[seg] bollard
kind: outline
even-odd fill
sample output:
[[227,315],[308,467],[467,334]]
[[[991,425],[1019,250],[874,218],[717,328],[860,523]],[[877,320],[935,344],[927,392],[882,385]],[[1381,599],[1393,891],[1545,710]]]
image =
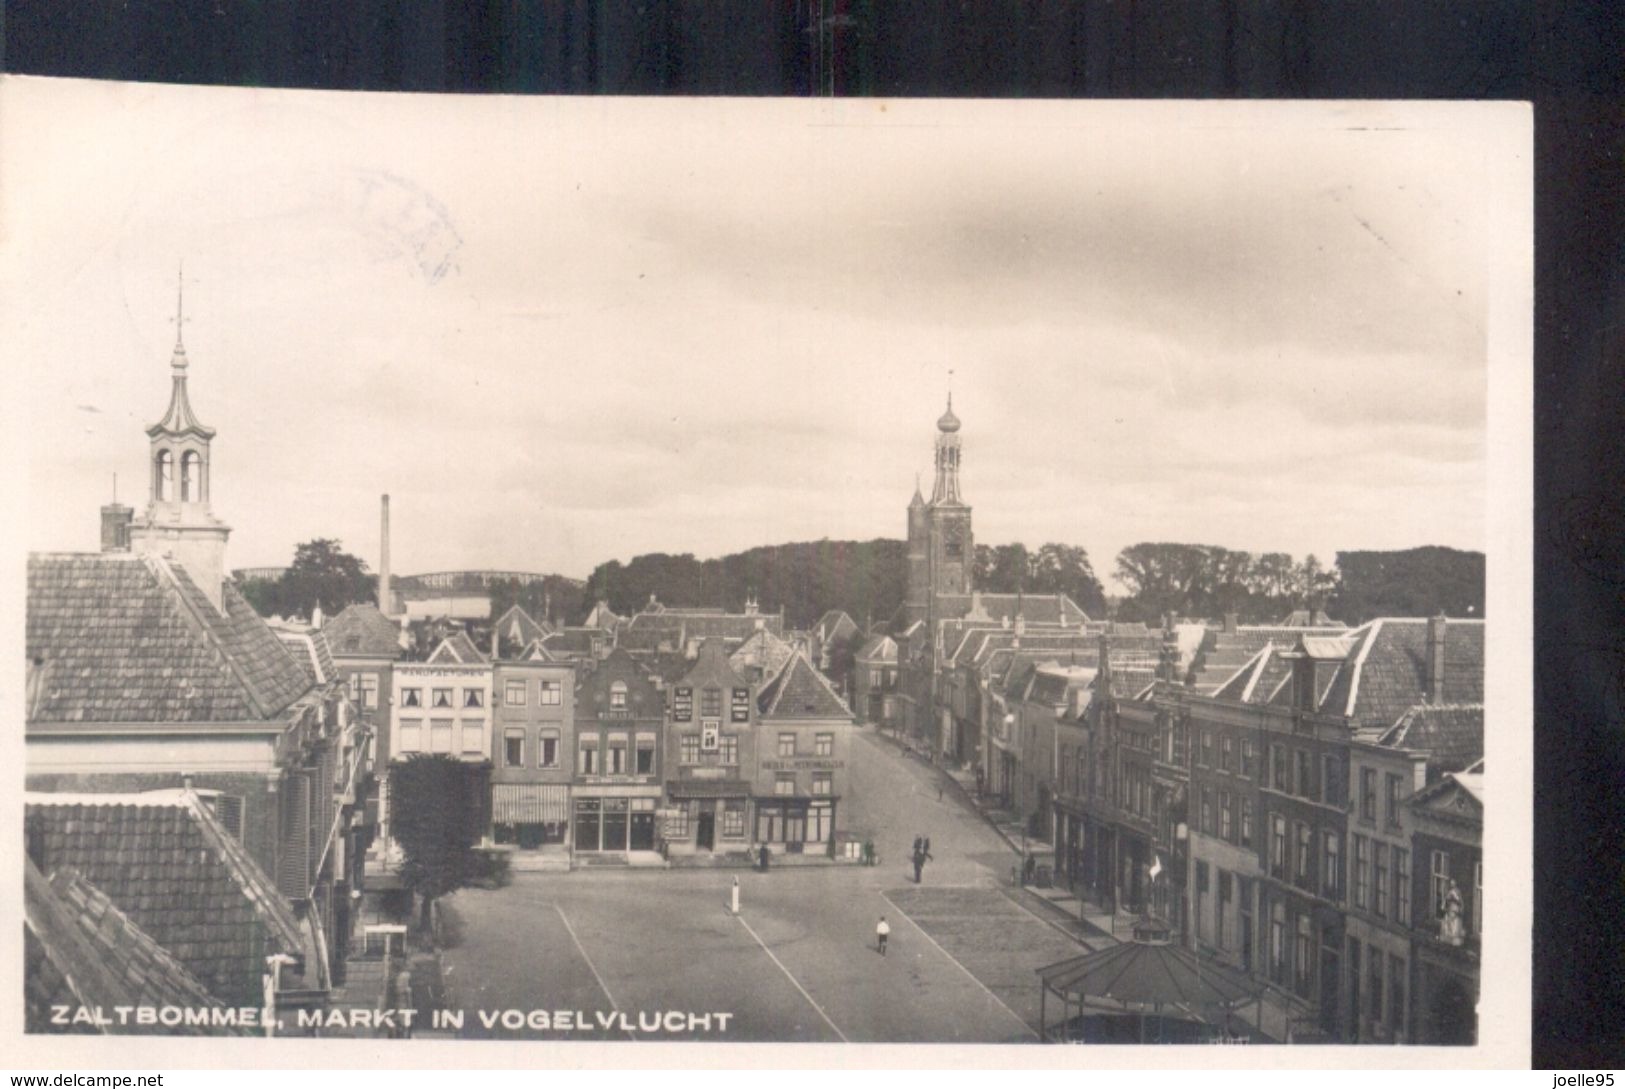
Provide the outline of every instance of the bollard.
[[739,881],[736,876],[733,880],[731,894],[731,912],[736,915],[739,913],[739,902],[740,898]]

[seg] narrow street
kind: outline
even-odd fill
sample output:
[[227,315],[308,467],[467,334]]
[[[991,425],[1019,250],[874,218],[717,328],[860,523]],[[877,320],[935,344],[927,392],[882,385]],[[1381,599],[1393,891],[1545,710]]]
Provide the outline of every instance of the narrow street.
[[[467,1011],[463,1035],[523,1038],[625,1039],[618,1026],[577,1031],[485,1028],[476,1010],[622,1011],[635,1028],[640,1013],[731,1014],[725,1032],[716,1025],[660,1031],[658,1037],[760,1041],[1016,1042],[1037,1040],[1038,990],[1033,969],[1079,952],[1078,944],[1006,894],[1014,853],[949,783],[940,792],[938,771],[861,729],[854,733],[849,793],[841,799],[853,832],[873,837],[882,863],[877,866],[782,866],[764,873],[723,870],[608,871],[521,875],[501,890],[463,890],[443,904],[453,937],[443,956],[449,1004]],[[915,835],[930,837],[933,857],[917,887],[907,857]],[[893,926],[887,957],[877,954],[873,930],[882,913]],[[727,910],[734,876],[742,887],[739,917]]]

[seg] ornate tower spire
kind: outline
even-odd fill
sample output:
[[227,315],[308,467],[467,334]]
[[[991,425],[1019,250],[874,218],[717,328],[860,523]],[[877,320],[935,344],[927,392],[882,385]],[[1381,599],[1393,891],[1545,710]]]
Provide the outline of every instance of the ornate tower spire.
[[959,492],[958,474],[960,459],[960,439],[958,433],[962,424],[952,410],[951,394],[949,392],[947,410],[937,423],[939,433],[936,443],[936,475],[931,505],[949,504],[958,506],[962,502]]
[[225,573],[224,551],[229,529],[211,510],[211,441],[216,431],[202,424],[190,406],[187,386],[188,366],[181,329],[184,322],[183,282],[178,275],[176,320],[177,338],[171,362],[172,385],[170,401],[162,418],[146,429],[150,443],[150,498],[145,515],[131,524],[130,542],[137,551],[151,552],[177,560],[216,608],[221,608]]

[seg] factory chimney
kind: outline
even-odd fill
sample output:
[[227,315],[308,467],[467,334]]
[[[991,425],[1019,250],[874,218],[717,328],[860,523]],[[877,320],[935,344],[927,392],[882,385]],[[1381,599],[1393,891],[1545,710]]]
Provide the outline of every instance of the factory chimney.
[[388,493],[381,496],[381,531],[380,564],[378,580],[378,607],[385,616],[393,615],[391,588],[390,553],[390,518]]

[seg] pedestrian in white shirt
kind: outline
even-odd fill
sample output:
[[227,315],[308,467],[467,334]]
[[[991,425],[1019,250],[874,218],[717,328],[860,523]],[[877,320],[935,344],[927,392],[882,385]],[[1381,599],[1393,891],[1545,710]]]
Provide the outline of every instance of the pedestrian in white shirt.
[[890,928],[885,916],[882,915],[877,925],[876,930],[878,951],[882,956],[886,956],[888,938],[890,932]]

